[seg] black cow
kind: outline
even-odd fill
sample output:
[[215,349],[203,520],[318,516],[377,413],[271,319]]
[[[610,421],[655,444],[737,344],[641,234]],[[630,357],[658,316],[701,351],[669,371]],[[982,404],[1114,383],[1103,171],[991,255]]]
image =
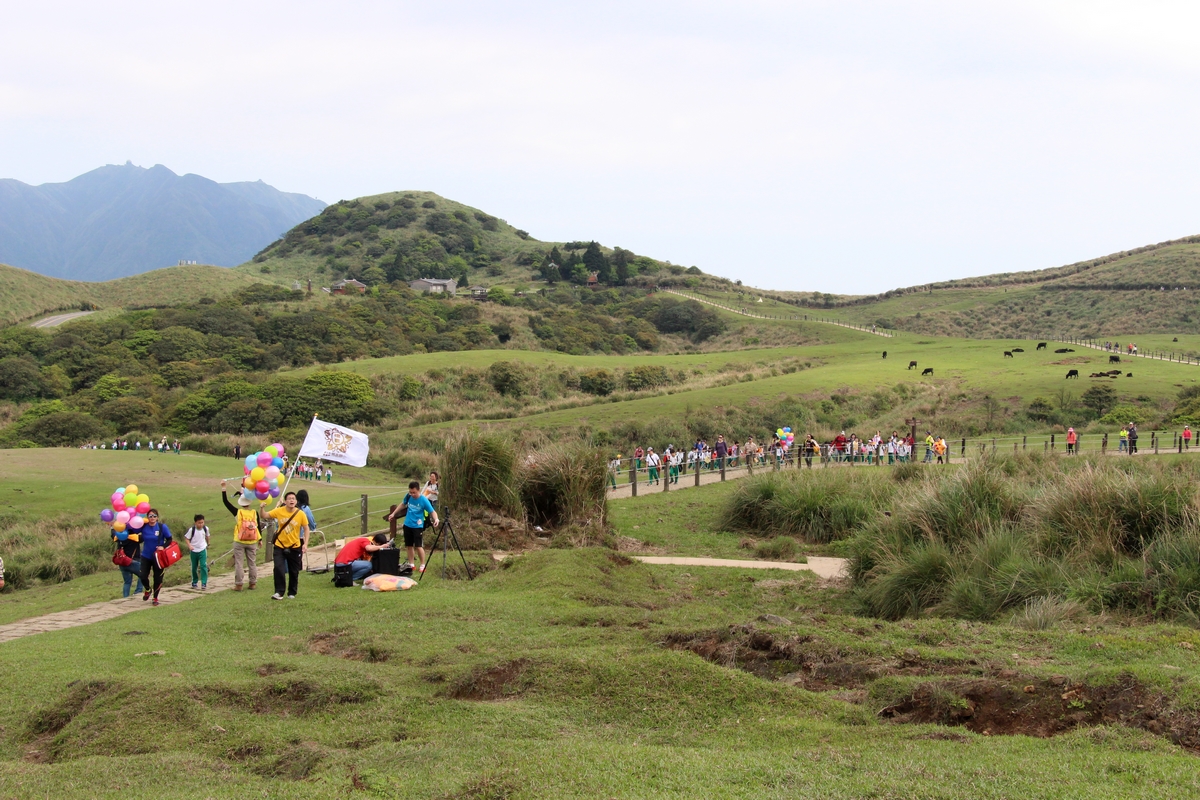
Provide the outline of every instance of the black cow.
[[1088,378],[1105,378],[1109,377],[1107,373],[1091,373]]
[[914,360],[909,362],[907,369],[913,369],[917,367],[917,361]]
[[1023,348],[1012,348],[1011,352],[1016,353],[1022,353],[1024,352]]
[[1126,374],[1126,377],[1132,378],[1134,373],[1130,372]]
[[1072,369],[1068,371],[1065,377],[1068,379],[1073,378],[1079,378],[1079,373],[1077,369]]
[[1109,355],[1108,363],[1112,364],[1121,362],[1121,359],[1119,355]]
[[1003,356],[1008,358],[1012,358],[1014,357],[1012,352],[1010,351],[1003,351]]
[[933,375],[934,371],[933,368],[926,368],[921,372],[922,376],[927,375]]
[[1176,343],[1178,342],[1178,338],[1176,337],[1174,337],[1172,341]]
[[1120,369],[1115,369],[1117,370],[1110,370],[1106,373],[1111,376],[1118,376],[1122,373]]
[[1037,344],[1036,350],[1043,350],[1047,348],[1047,343],[1045,342],[1041,342]]
[[882,354],[882,358],[885,359],[887,358],[887,351],[883,351]]

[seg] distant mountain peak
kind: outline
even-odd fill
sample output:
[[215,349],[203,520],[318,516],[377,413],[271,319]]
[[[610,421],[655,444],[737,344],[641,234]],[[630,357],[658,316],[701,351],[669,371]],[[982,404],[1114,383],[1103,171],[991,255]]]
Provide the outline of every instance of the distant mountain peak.
[[246,261],[285,231],[322,211],[327,204],[306,195],[282,192],[260,180],[221,184],[196,174],[179,175],[160,163],[146,169],[128,160],[122,165],[106,165],[64,182],[33,186],[14,180],[0,180],[0,261],[53,277],[91,281],[104,280],[136,274],[187,260],[232,267]]

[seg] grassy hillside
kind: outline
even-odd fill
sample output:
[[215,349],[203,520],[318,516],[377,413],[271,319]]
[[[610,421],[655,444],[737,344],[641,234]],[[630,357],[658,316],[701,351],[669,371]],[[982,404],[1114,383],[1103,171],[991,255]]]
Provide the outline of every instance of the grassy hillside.
[[[861,324],[872,324],[924,334],[986,338],[1049,336],[1056,333],[1074,336],[1124,339],[1146,333],[1180,335],[1200,333],[1200,238],[1190,237],[1052,269],[999,274],[897,289],[877,295],[860,297],[772,291],[707,285],[698,290],[721,303],[745,305],[759,311],[773,306],[812,312]],[[767,305],[755,302],[762,296]]]
[[203,297],[218,299],[262,281],[254,276],[215,266],[197,265],[171,267],[105,282],[67,281],[0,264],[0,325],[32,319],[56,311],[78,310],[83,307],[110,308],[159,306],[194,302]]

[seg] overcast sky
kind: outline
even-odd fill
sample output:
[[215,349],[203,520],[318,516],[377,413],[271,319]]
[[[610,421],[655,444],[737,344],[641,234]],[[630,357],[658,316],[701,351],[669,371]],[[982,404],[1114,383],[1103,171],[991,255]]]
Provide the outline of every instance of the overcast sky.
[[278,188],[335,200],[401,189],[426,189],[488,211],[544,240],[593,239],[767,288],[863,293],[949,278],[1057,265],[1200,231],[1200,3],[1010,0],[1006,2],[760,1],[441,2],[42,2],[6,5],[0,33],[0,175],[32,183],[63,181],[106,163],[161,164],[221,181],[262,179]]

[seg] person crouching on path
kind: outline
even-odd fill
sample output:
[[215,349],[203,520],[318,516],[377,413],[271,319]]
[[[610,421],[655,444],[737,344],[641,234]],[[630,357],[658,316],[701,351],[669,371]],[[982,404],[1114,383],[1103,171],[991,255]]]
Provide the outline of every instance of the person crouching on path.
[[335,566],[350,565],[352,581],[359,582],[371,572],[372,566],[370,554],[389,547],[389,541],[387,535],[382,533],[377,533],[372,538],[364,537],[357,537],[348,541],[338,553],[335,559]]
[[203,514],[196,514],[194,518],[194,524],[185,532],[184,537],[188,543],[192,577],[191,588],[197,588],[206,589],[208,577],[208,569],[207,550],[211,539]]
[[[421,484],[416,481],[410,481],[408,494],[400,504],[386,518],[390,523],[403,511],[405,515],[403,525],[403,535],[409,564],[423,572],[425,568],[426,555],[423,546],[423,532],[425,525],[425,515],[429,513],[434,527],[439,525],[438,515],[428,498],[421,494]],[[419,569],[414,559],[414,550],[420,559]]]
[[237,494],[237,507],[230,503],[226,493],[226,481],[222,479],[221,483],[223,504],[235,518],[233,539],[234,577],[234,591],[243,590],[243,563],[248,564],[249,583],[247,589],[252,590],[256,588],[257,576],[257,566],[256,562],[258,546],[261,539],[261,528],[257,512],[252,507],[252,503],[243,491]]
[[[159,595],[163,580],[163,568],[158,565],[156,553],[166,548],[172,542],[172,535],[167,524],[159,522],[159,515],[156,509],[150,508],[145,517],[145,523],[140,531],[142,543],[140,579],[144,588],[143,601],[149,600],[153,593],[153,606],[159,606]],[[153,585],[152,592],[150,578],[153,572]]]
[[303,511],[297,507],[296,492],[288,492],[285,497],[284,505],[268,511],[262,511],[263,517],[275,519],[279,525],[273,544],[273,556],[275,592],[271,599],[283,601],[285,590],[288,599],[295,599],[298,589],[298,576],[302,568],[304,554],[307,550],[308,524],[307,518]]

